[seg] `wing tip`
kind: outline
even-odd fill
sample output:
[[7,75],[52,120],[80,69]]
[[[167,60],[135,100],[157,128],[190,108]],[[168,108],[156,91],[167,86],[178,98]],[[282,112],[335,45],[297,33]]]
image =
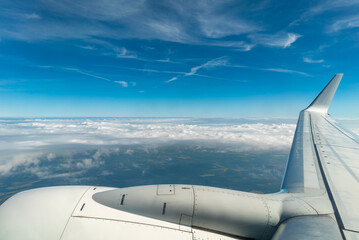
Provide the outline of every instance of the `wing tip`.
[[343,73],[337,73],[320,93],[315,99],[305,110],[323,113],[327,113],[331,102],[333,98],[341,80],[343,76]]

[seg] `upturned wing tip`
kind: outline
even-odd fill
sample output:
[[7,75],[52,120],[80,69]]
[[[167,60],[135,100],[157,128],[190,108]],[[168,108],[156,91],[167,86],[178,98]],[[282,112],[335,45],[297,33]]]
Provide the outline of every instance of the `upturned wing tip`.
[[327,113],[331,102],[334,96],[343,75],[343,73],[337,73],[315,99],[309,106],[306,110],[311,111],[323,113]]

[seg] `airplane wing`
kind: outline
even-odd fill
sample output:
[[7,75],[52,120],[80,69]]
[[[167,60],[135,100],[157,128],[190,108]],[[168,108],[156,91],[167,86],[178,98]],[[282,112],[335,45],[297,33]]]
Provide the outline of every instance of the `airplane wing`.
[[[328,195],[342,238],[351,239],[359,239],[359,140],[357,136],[344,128],[327,113],[329,106],[343,75],[338,73],[328,84],[308,108],[304,110],[300,113],[286,172],[283,180],[282,191],[297,195],[308,196]],[[324,221],[321,229],[321,221],[317,221],[317,231],[324,232],[328,229]],[[299,229],[304,225],[296,224]]]

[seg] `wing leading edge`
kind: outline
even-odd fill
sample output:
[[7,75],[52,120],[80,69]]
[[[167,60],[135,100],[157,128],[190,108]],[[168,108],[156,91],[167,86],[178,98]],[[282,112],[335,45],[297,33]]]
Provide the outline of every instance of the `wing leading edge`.
[[340,126],[327,112],[330,104],[342,77],[342,74],[337,74],[310,105],[300,113],[296,130],[285,174],[282,185],[282,191],[303,196],[320,196],[327,195],[332,205],[337,222],[342,234],[343,238],[352,239],[359,239],[359,141],[356,135]]

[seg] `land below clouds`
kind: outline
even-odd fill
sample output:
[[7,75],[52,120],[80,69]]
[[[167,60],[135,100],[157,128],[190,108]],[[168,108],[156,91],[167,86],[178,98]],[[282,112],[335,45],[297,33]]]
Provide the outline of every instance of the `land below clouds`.
[[79,185],[95,185],[119,187],[125,187],[138,185],[176,183],[203,185],[266,193],[279,191],[295,128],[296,119],[236,119],[150,118],[128,118],[84,119],[0,119],[0,153],[0,199],[19,191],[39,187],[74,184]]

